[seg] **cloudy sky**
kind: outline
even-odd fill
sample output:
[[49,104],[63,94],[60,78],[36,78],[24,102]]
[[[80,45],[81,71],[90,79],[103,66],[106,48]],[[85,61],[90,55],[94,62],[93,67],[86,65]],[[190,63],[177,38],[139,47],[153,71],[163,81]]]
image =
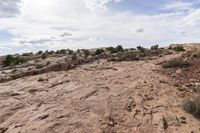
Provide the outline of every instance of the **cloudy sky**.
[[172,43],[195,42],[200,42],[200,0],[0,0],[0,54],[17,53],[50,49],[56,50],[63,48],[69,48],[73,49],[82,48],[89,48],[109,46],[114,46],[120,44],[126,47],[135,47],[138,45],[148,46],[154,44],[159,44],[164,45]]

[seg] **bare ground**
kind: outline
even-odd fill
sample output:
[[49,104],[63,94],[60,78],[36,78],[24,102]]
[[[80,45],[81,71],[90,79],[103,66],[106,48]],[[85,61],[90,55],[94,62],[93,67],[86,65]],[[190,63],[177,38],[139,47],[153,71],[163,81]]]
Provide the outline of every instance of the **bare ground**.
[[[184,112],[181,107],[183,99],[180,92],[170,82],[170,78],[155,71],[161,67],[157,63],[163,60],[172,58],[176,55],[168,55],[157,59],[146,61],[122,62],[115,63],[103,60],[81,66],[73,70],[56,72],[51,72],[44,74],[22,78],[0,84],[0,133],[85,133],[158,133],[200,133],[200,122],[192,116]],[[42,82],[38,82],[39,77],[46,80]]]

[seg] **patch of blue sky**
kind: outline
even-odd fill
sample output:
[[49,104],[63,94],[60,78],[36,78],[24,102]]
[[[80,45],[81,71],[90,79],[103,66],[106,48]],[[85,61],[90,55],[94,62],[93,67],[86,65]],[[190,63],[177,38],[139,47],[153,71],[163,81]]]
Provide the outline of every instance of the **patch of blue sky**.
[[[118,3],[111,2],[106,5],[110,8],[109,9],[116,11],[127,11],[139,14],[153,15],[160,14],[176,12],[176,10],[172,8],[166,9],[165,6],[170,4],[172,3],[179,2],[191,4],[191,8],[200,8],[200,1],[194,0],[125,0]],[[186,9],[184,10],[184,6],[182,11],[187,11],[189,9]]]
[[5,41],[9,41],[15,36],[11,34],[11,33],[6,30],[0,30],[0,41],[3,41],[1,40]]

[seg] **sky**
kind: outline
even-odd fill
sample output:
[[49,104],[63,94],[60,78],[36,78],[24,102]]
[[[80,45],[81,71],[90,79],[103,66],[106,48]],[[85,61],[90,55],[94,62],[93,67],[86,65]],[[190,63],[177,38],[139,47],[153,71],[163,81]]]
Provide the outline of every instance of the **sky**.
[[200,0],[0,0],[0,55],[7,54],[28,52],[32,51],[35,52],[41,50],[56,50],[66,48],[74,49],[91,48],[111,46],[122,45],[125,47],[134,47],[141,45],[148,48],[150,45],[157,44],[163,46],[174,43],[179,43],[200,42]]

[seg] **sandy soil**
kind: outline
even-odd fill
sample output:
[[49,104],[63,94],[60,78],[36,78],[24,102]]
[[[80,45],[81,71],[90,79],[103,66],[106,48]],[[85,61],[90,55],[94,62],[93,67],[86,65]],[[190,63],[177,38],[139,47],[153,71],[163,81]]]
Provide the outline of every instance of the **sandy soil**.
[[[169,55],[157,59],[146,61],[122,62],[114,63],[103,60],[81,66],[75,69],[67,71],[53,72],[35,76],[26,77],[0,84],[0,133],[116,133],[200,133],[200,122],[192,116],[186,113],[182,110],[181,105],[183,100],[181,95],[177,88],[170,84],[170,78],[155,71],[161,66],[155,64],[163,60],[173,58],[175,55]],[[39,77],[46,80],[42,82],[38,82]]]

